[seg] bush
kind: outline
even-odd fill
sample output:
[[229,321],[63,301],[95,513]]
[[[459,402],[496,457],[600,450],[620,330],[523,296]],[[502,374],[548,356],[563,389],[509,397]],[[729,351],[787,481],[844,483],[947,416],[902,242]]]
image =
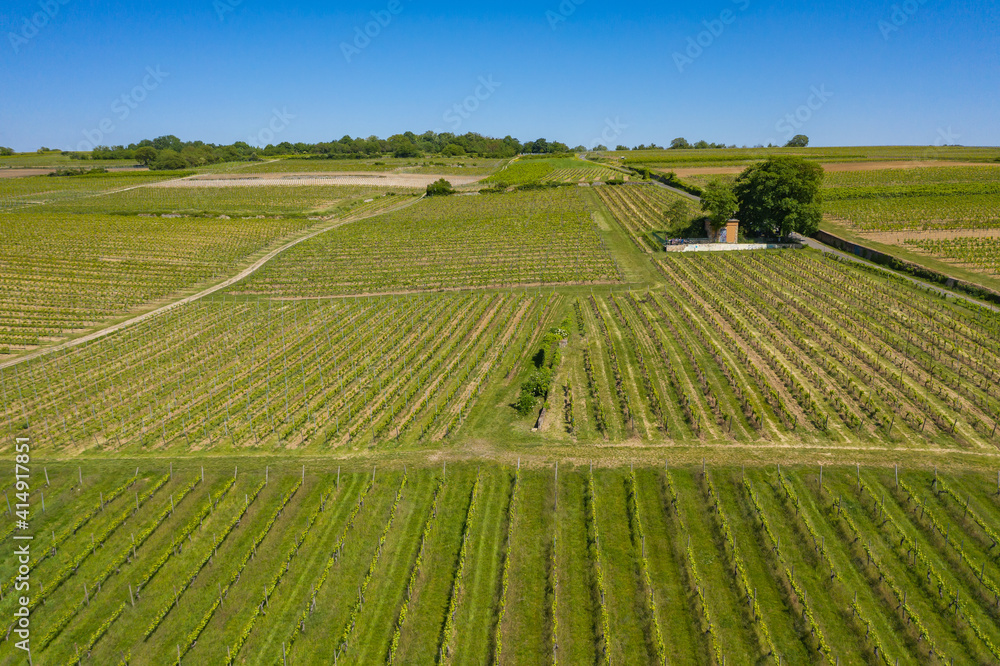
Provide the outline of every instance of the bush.
[[182,170],[188,168],[188,163],[181,154],[171,149],[166,149],[161,151],[155,161],[148,167],[152,170]]
[[108,173],[107,169],[101,167],[91,168],[92,169],[80,168],[73,168],[59,169],[47,175],[51,177],[62,177],[81,176],[93,174],[103,174]]
[[552,381],[552,371],[546,368],[535,370],[522,385],[522,393],[526,392],[535,397],[544,397],[548,394]]
[[433,183],[427,187],[427,196],[446,196],[454,194],[454,190],[450,182],[443,178]]
[[525,392],[523,388],[518,398],[513,405],[516,411],[522,416],[526,416],[532,413],[537,403],[537,398],[529,392]]

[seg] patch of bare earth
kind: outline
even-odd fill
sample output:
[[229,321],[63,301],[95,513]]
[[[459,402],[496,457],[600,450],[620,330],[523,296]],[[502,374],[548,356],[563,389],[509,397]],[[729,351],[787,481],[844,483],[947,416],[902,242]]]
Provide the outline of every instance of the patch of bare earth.
[[329,173],[316,172],[310,173],[222,174],[210,174],[153,184],[150,187],[191,188],[222,187],[297,186],[361,186],[422,189],[442,178],[446,179],[454,186],[470,185],[479,181],[482,177],[468,176],[357,172],[351,173]]

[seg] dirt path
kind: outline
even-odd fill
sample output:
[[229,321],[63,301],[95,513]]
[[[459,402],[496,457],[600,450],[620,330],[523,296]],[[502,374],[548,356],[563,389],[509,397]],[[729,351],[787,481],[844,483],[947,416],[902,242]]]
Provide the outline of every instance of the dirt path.
[[7,368],[60,351],[82,345],[107,336],[133,325],[152,318],[174,308],[195,302],[227,288],[250,276],[277,256],[303,242],[349,223],[380,216],[410,207],[424,198],[420,197],[395,207],[381,210],[374,214],[355,218],[348,217],[308,233],[273,250],[233,277],[197,293],[118,323],[57,345],[36,350],[24,356],[0,362],[0,369]]

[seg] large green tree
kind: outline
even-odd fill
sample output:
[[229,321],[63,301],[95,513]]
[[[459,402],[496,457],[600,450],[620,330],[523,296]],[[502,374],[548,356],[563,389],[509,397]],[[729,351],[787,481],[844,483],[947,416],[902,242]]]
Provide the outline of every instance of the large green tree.
[[737,178],[734,190],[739,203],[739,216],[742,232],[751,237],[784,237],[794,232],[809,236],[817,231],[822,217],[821,189],[824,173],[822,167],[798,157],[783,156],[771,158],[748,168]]
[[147,166],[156,160],[158,153],[156,149],[150,146],[143,146],[135,150],[135,159],[140,165]]
[[180,153],[171,149],[166,149],[159,152],[155,161],[149,165],[151,170],[182,170],[189,167],[189,163],[184,159]]

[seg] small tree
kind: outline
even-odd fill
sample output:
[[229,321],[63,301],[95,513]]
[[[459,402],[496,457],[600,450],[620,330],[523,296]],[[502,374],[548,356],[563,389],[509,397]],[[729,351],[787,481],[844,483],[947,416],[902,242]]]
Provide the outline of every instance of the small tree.
[[431,184],[427,188],[427,196],[446,196],[454,194],[454,190],[450,182],[443,178]]
[[739,203],[739,216],[743,230],[750,236],[763,237],[784,237],[794,232],[809,236],[817,231],[822,217],[821,190],[824,172],[821,166],[806,161],[800,157],[784,156],[771,158],[748,168],[737,178],[734,190]]
[[736,195],[731,187],[716,178],[707,185],[702,196],[702,210],[709,214],[709,218],[713,231],[713,236],[738,212],[739,204]]
[[0,147],[0,156],[10,156],[14,155],[14,151],[12,148],[4,147]]
[[787,148],[804,148],[808,146],[809,142],[809,138],[805,135],[800,134],[792,138],[785,146]]
[[149,146],[145,146],[137,149],[134,156],[136,161],[143,166],[147,166],[156,160],[158,154],[155,148]]
[[691,223],[692,219],[691,208],[684,200],[678,198],[664,213],[664,220],[666,224],[665,230],[668,235],[676,237],[684,233]]
[[685,138],[679,137],[681,138],[676,138],[671,142],[670,149],[687,149],[691,148],[689,142]]

